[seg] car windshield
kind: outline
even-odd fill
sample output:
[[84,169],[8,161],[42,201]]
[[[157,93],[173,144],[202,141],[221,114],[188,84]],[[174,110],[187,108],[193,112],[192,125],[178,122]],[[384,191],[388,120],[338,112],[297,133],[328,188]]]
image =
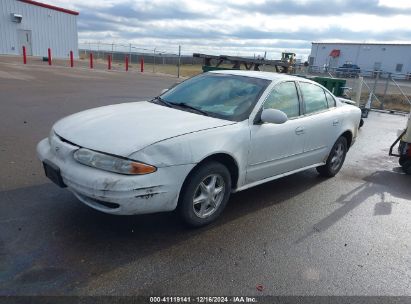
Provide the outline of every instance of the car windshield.
[[183,110],[190,111],[200,114],[233,121],[240,121],[248,118],[253,108],[261,95],[269,84],[270,80],[235,75],[212,73],[205,73],[187,80],[161,95],[161,101],[167,105],[179,108]]

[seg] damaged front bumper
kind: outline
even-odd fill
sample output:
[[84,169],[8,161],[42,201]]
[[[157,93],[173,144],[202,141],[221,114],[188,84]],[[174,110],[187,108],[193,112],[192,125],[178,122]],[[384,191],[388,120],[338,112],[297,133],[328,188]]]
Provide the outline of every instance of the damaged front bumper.
[[51,135],[50,138],[43,139],[37,146],[38,157],[43,162],[45,161],[52,164],[60,170],[61,177],[63,182],[72,193],[81,201],[87,205],[95,209],[106,213],[124,215],[151,213],[174,210],[177,205],[179,193],[185,178],[194,166],[194,164],[164,167],[160,167],[156,172],[145,175],[123,175],[105,171],[83,165],[79,163],[73,158],[73,154],[79,147],[66,142],[61,141],[56,135]]

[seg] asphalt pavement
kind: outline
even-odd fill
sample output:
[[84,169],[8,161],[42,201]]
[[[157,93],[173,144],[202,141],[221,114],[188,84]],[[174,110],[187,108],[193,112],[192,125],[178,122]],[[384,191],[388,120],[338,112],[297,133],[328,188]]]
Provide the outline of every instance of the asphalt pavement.
[[47,136],[53,122],[66,115],[96,106],[147,99],[176,82],[177,78],[162,75],[103,71],[42,66],[23,66],[17,63],[0,63],[0,295],[346,295],[411,296],[411,176],[403,175],[396,159],[388,156],[389,147],[396,137],[397,129],[405,126],[406,116],[371,112],[359,134],[358,140],[350,150],[342,170],[335,178],[323,179],[313,169],[280,179],[233,195],[221,217],[215,224],[196,230],[186,228],[174,213],[134,216],[111,216],[96,211],[82,204],[68,191],[57,187],[45,178],[35,151],[36,142]]

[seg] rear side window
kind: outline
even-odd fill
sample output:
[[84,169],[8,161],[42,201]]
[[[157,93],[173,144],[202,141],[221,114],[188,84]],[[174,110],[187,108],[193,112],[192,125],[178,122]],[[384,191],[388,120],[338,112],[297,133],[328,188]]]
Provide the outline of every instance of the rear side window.
[[287,114],[288,118],[298,117],[300,115],[299,108],[299,100],[295,83],[293,82],[286,82],[276,85],[270,93],[266,100],[264,104],[264,109],[270,109],[268,108],[280,110]]
[[323,89],[316,85],[310,83],[300,82],[300,86],[304,102],[305,113],[308,114],[322,111],[327,109],[328,105],[326,97]]
[[326,99],[327,99],[328,107],[331,108],[336,106],[336,104],[335,100],[329,92],[325,91]]

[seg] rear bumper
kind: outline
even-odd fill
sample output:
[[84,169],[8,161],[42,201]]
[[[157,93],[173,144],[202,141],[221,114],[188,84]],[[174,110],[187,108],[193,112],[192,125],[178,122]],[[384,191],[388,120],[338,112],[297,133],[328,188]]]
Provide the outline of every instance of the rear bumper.
[[87,205],[95,209],[106,213],[124,215],[151,213],[174,210],[177,205],[180,190],[185,178],[193,167],[195,165],[183,165],[160,168],[155,172],[150,174],[137,176],[123,175],[109,172],[85,166],[74,160],[73,153],[79,148],[61,141],[55,135],[50,139],[45,139],[40,142],[37,147],[38,156],[41,161],[47,160],[55,165],[60,169],[62,180],[69,190],[81,201]]

